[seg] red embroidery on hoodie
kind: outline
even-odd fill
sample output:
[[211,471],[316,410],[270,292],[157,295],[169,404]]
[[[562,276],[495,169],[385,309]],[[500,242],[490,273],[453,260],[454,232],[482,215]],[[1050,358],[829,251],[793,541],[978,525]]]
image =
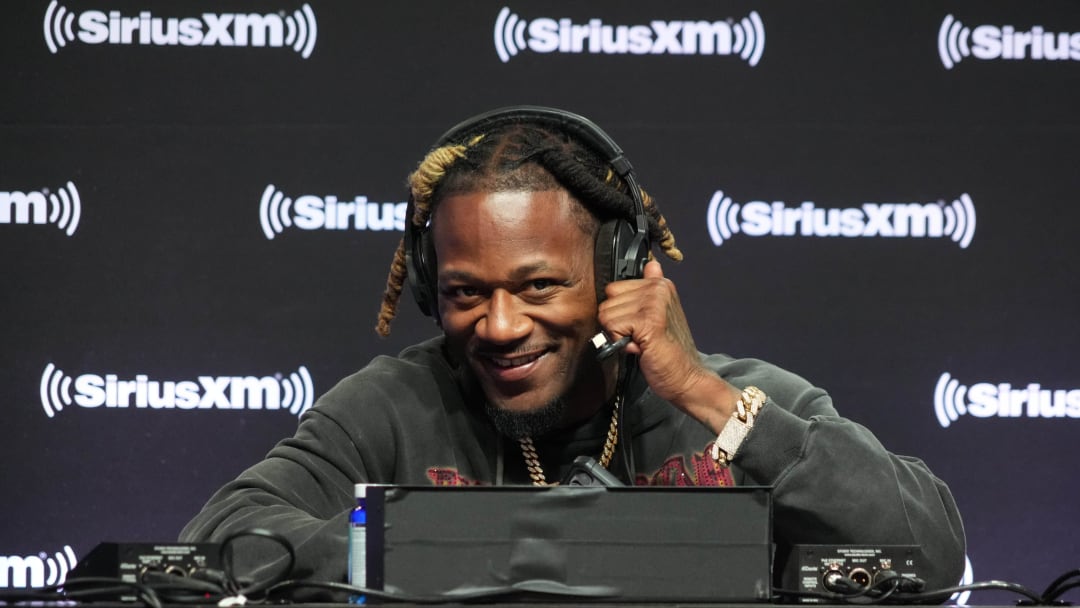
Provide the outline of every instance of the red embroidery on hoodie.
[[724,486],[731,487],[735,485],[729,468],[721,466],[707,454],[711,449],[711,442],[704,451],[691,454],[690,463],[688,467],[684,455],[673,456],[663,463],[659,469],[650,475],[636,475],[635,485],[648,486]]
[[427,470],[427,475],[435,486],[466,486],[481,485],[480,482],[461,476],[456,469],[432,467]]

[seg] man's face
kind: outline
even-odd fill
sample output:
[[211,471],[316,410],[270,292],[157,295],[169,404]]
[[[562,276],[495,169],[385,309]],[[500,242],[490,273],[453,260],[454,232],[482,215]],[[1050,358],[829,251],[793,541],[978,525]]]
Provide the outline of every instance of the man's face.
[[605,384],[589,340],[599,329],[593,274],[593,239],[574,216],[576,203],[565,190],[532,192],[482,192],[449,196],[438,205],[431,226],[436,251],[440,318],[450,348],[471,370],[492,407],[510,414],[534,414],[563,397],[567,408],[563,422],[589,414],[605,400]]

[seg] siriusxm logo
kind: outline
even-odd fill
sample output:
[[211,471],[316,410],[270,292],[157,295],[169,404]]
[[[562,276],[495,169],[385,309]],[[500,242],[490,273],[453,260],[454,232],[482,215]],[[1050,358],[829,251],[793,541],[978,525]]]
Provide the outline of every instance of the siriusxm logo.
[[73,550],[70,546],[65,545],[62,552],[56,552],[53,557],[44,552],[31,556],[0,556],[0,589],[9,588],[37,588],[62,584],[66,579],[67,574],[75,565],[77,560]]
[[285,195],[271,184],[264,190],[260,203],[260,224],[268,240],[287,229],[293,227],[303,230],[333,230],[404,231],[407,202],[369,202],[366,196],[357,196],[351,201],[339,201],[336,196],[303,195],[293,199]]
[[536,18],[529,21],[520,18],[505,6],[497,16],[494,28],[494,42],[499,59],[504,63],[525,49],[538,53],[553,53],[622,55],[699,55],[738,56],[753,66],[757,65],[764,51],[765,33],[761,18],[755,10],[737,22],[732,19],[717,21],[674,21],[652,20],[648,24],[630,25],[611,25],[598,18],[589,19],[586,23],[575,23],[569,18]]
[[43,27],[45,42],[51,53],[55,54],[69,42],[79,41],[86,44],[177,46],[202,46],[291,48],[305,59],[311,56],[317,37],[318,28],[313,11],[307,3],[290,15],[285,12],[260,14],[256,13],[203,13],[197,17],[162,17],[153,15],[148,9],[127,17],[118,11],[85,10],[77,15],[53,0],[46,9]]
[[280,374],[265,377],[243,376],[199,376],[196,380],[168,381],[151,380],[148,375],[138,374],[131,380],[122,380],[115,374],[83,374],[74,378],[57,369],[53,363],[47,363],[40,380],[41,405],[50,419],[72,403],[87,409],[100,408],[129,408],[163,410],[205,410],[210,409],[233,410],[284,410],[299,415],[311,407],[313,399],[313,388],[310,374],[303,365],[287,377]]
[[707,210],[707,226],[714,245],[719,246],[737,234],[753,237],[771,236],[776,237],[829,237],[950,238],[962,248],[967,248],[974,234],[976,220],[973,202],[968,194],[963,194],[949,205],[941,201],[929,203],[864,203],[858,207],[842,208],[821,208],[809,200],[793,208],[782,201],[755,201],[736,203],[721,190],[714,193]]
[[52,194],[47,190],[28,192],[0,192],[0,224],[53,224],[70,236],[76,231],[81,215],[81,202],[78,191],[72,182],[68,181],[65,185]]
[[938,35],[938,48],[941,61],[946,69],[951,69],[962,60],[969,57],[985,60],[1022,60],[1026,59],[1055,61],[1060,60],[1080,60],[1080,32],[1048,32],[1041,26],[1036,25],[1025,31],[1019,30],[1014,26],[979,25],[973,29],[965,26],[950,14],[943,19]]
[[982,382],[967,386],[961,384],[948,373],[942,373],[934,390],[934,409],[940,425],[945,429],[962,416],[968,415],[980,418],[998,417],[1003,418],[1016,418],[1025,416],[1029,418],[1080,418],[1080,389],[1045,389],[1038,383],[1028,383],[1024,388],[1014,388],[1011,383],[996,383]]

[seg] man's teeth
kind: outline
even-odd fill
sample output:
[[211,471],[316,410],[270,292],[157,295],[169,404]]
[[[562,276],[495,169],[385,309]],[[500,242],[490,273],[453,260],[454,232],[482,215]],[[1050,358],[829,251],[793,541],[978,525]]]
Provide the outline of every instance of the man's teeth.
[[494,364],[500,367],[506,368],[518,366],[527,364],[539,358],[539,355],[530,355],[526,356],[513,358],[493,358],[491,359]]

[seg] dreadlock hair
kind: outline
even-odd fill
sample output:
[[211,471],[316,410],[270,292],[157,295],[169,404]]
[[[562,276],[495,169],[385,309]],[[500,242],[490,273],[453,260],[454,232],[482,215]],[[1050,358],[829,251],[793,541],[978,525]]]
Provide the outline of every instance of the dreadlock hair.
[[[485,132],[464,134],[459,142],[453,142],[431,150],[408,178],[413,215],[407,219],[416,227],[426,226],[439,202],[451,195],[479,192],[567,190],[589,213],[581,221],[582,226],[595,235],[601,223],[618,218],[632,219],[635,215],[635,206],[624,182],[598,153],[565,132],[531,122],[503,123]],[[383,337],[389,335],[391,322],[395,316],[407,273],[404,238],[399,243],[391,264],[376,327],[377,333]],[[667,257],[675,261],[684,259],[665,220],[650,196],[642,188],[640,192],[647,216],[650,241],[658,245]]]

